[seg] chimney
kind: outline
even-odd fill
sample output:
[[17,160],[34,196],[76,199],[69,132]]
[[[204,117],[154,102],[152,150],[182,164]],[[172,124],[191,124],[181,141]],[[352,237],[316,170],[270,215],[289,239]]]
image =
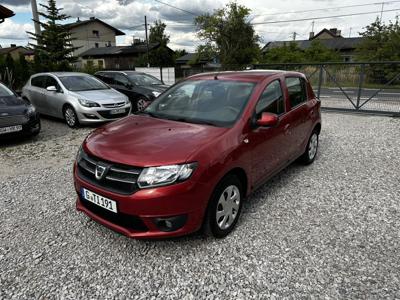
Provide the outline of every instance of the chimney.
[[315,33],[314,32],[310,32],[309,35],[309,40],[313,39],[315,35]]
[[341,36],[341,30],[338,30],[337,32],[337,36]]
[[140,38],[134,38],[133,41],[133,45],[137,45],[142,43],[141,42]]
[[95,17],[90,17],[90,20],[95,20]]
[[330,31],[330,32],[336,36],[338,35],[338,33],[337,28],[332,28],[328,30]]
[[76,22],[80,22],[80,18],[78,16]]
[[12,44],[10,45],[12,48],[16,47],[16,44]]

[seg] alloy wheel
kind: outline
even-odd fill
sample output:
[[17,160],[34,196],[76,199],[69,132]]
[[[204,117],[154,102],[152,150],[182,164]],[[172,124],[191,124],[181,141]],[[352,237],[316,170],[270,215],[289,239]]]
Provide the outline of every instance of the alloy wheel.
[[318,135],[315,133],[314,132],[310,139],[308,150],[309,159],[311,160],[314,159],[315,156],[317,152],[318,144]]
[[222,193],[218,201],[216,215],[216,222],[219,228],[224,230],[229,228],[234,222],[238,215],[239,210],[240,206],[240,192],[238,187],[234,185],[229,185]]
[[65,115],[65,119],[67,123],[70,127],[72,127],[76,125],[76,115],[72,108],[68,107],[69,108],[66,108],[64,115]]
[[147,101],[144,99],[139,99],[137,102],[137,111],[141,111],[145,109],[147,106]]

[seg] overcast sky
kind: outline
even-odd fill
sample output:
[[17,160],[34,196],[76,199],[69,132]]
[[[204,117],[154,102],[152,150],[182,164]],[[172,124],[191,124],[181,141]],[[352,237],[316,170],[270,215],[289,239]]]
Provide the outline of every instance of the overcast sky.
[[[70,22],[75,21],[77,17],[84,20],[94,16],[116,27],[126,33],[126,36],[118,37],[117,42],[120,45],[130,44],[132,37],[144,38],[144,15],[146,15],[150,23],[157,19],[164,21],[167,25],[167,31],[171,39],[170,47],[174,49],[184,48],[188,51],[193,51],[202,41],[197,38],[193,24],[194,15],[186,13],[152,0],[57,0],[58,7],[63,7],[65,13],[71,16]],[[375,12],[375,13],[358,16],[352,16],[340,18],[316,19],[314,25],[314,31],[318,32],[324,28],[331,28],[335,27],[342,31],[342,35],[348,37],[351,29],[351,36],[358,36],[358,32],[362,31],[364,27],[380,16],[381,4],[342,8],[337,7],[375,3],[374,1],[362,0],[345,1],[333,0],[281,0],[251,1],[243,0],[237,2],[248,7],[252,10],[251,21],[255,23],[273,21],[325,17],[364,12]],[[1,4],[5,5],[17,14],[0,25],[0,44],[4,47],[12,43],[20,45],[26,45],[28,41],[26,31],[33,31],[30,0],[1,0]],[[307,39],[312,27],[312,20],[272,24],[261,24],[255,26],[256,32],[262,39],[263,43],[273,40],[292,40],[293,32],[297,32],[297,39]],[[162,0],[164,2],[191,12],[197,15],[222,7],[230,1],[220,0]],[[396,10],[383,13],[383,21],[394,20],[395,16],[400,13],[400,1],[389,1],[384,6],[384,10]],[[310,12],[298,12],[305,10],[317,10]],[[37,0],[39,4],[47,1]]]

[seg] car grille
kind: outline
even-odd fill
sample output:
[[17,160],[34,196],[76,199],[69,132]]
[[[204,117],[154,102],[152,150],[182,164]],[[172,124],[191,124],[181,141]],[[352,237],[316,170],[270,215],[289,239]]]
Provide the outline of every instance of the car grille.
[[112,223],[125,228],[129,230],[140,231],[144,232],[149,230],[142,220],[138,217],[126,214],[120,213],[114,213],[106,210],[84,199],[80,195],[80,199],[83,206],[91,212],[103,219],[108,221]]
[[[126,195],[132,194],[138,190],[137,180],[142,170],[143,169],[139,168],[103,161],[82,152],[82,154],[78,163],[78,175],[84,180],[96,186],[115,193]],[[96,179],[95,173],[97,164],[108,167],[106,172],[101,180]]]
[[103,118],[110,119],[114,119],[123,117],[128,115],[129,111],[129,108],[127,108],[124,113],[117,114],[113,114],[109,113],[112,111],[98,111],[98,112]]
[[116,108],[121,107],[125,105],[125,102],[121,102],[117,103],[104,104],[101,106],[108,108]]
[[29,117],[26,115],[16,115],[14,116],[6,116],[0,117],[0,127],[12,126],[15,125],[22,125],[28,122],[29,121]]

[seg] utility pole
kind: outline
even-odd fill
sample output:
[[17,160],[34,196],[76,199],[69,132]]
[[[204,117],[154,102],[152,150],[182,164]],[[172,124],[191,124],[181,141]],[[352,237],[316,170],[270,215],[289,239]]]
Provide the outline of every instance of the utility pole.
[[41,33],[41,30],[39,22],[39,18],[37,6],[36,0],[31,0],[32,12],[32,14],[34,22],[35,34],[38,35]]
[[352,29],[352,27],[350,27],[349,35],[349,39],[351,37]]
[[293,32],[293,41],[296,41],[297,32]]
[[314,32],[314,29],[315,21],[312,21],[312,32]]
[[145,21],[145,32],[146,40],[147,56],[147,67],[150,67],[149,58],[149,44],[148,37],[147,22],[147,16],[144,17]]
[[380,22],[382,22],[383,15],[384,5],[386,3],[382,2],[381,5],[382,5],[381,8]]

